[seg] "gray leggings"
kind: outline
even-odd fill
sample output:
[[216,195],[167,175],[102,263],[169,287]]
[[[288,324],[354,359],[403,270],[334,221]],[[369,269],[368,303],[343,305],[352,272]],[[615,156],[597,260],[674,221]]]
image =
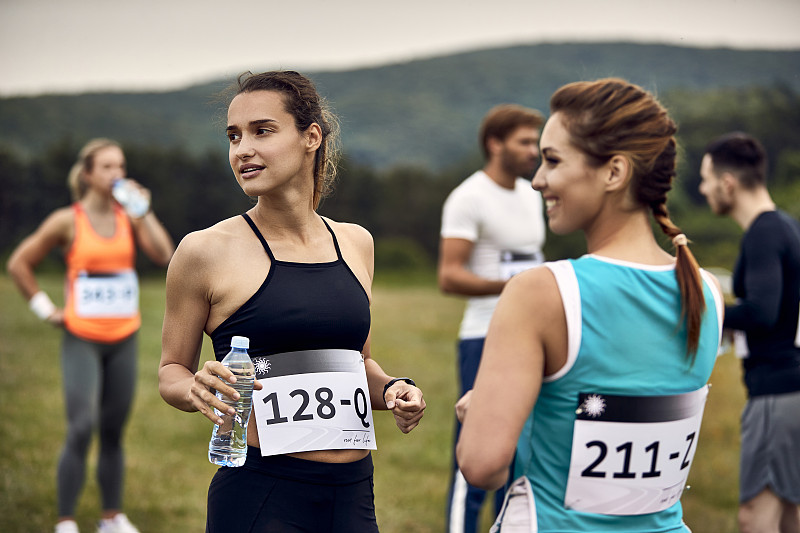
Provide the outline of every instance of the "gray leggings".
[[61,359],[67,421],[67,435],[58,466],[57,479],[59,516],[73,516],[85,479],[87,454],[94,429],[99,422],[99,451],[97,475],[104,510],[121,509],[124,463],[122,447],[123,429],[132,405],[136,380],[137,348],[137,333],[118,343],[110,344],[92,342],[81,339],[65,331],[62,346]]

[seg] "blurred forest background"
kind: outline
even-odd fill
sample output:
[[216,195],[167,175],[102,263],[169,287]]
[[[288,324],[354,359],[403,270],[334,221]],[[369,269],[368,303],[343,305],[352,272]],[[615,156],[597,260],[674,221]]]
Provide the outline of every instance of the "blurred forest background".
[[[623,77],[656,93],[678,123],[681,152],[679,175],[669,206],[675,222],[689,235],[700,264],[733,268],[741,232],[730,220],[713,217],[697,191],[699,164],[707,141],[730,130],[745,130],[761,139],[770,155],[770,189],[778,205],[800,219],[800,51],[731,50],[622,43],[564,43],[495,48],[385,66],[345,71],[308,72],[341,119],[344,155],[335,192],[323,202],[319,212],[334,219],[359,223],[371,231],[376,241],[376,273],[430,271],[436,262],[441,206],[450,189],[483,164],[477,141],[477,128],[484,113],[496,103],[513,102],[536,108],[547,114],[550,94],[565,82],[611,76]],[[176,241],[189,233],[246,210],[253,202],[240,191],[228,166],[224,119],[227,100],[223,93],[233,80],[228,79],[175,91],[155,93],[100,93],[0,98],[0,259],[5,259],[13,247],[51,211],[70,202],[65,178],[82,145],[90,138],[104,136],[121,141],[128,160],[129,175],[152,189],[155,209]],[[578,256],[585,251],[582,239],[576,236],[549,238],[545,251],[549,259]]]

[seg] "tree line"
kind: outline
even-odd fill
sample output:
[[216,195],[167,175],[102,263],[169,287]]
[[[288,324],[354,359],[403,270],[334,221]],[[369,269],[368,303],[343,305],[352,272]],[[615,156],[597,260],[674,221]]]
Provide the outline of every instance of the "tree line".
[[[669,205],[673,220],[685,230],[701,263],[732,267],[738,249],[739,231],[729,220],[713,218],[698,191],[700,162],[707,142],[718,135],[733,130],[746,131],[761,139],[770,155],[770,188],[778,205],[800,218],[800,94],[785,86],[705,91],[676,90],[660,96],[679,125],[680,156],[678,178]],[[438,171],[416,165],[397,165],[382,170],[344,155],[334,193],[323,201],[319,212],[334,219],[358,223],[370,230],[376,240],[376,270],[430,269],[436,262],[441,206],[450,190],[483,164],[476,142],[470,155]],[[129,175],[153,190],[153,206],[176,242],[189,232],[207,227],[222,219],[243,212],[254,202],[242,193],[231,172],[225,151],[211,148],[200,155],[182,146],[124,143]],[[21,155],[9,146],[0,143],[0,259],[4,257],[53,210],[70,202],[65,178],[85,140],[66,136],[29,156]],[[545,251],[549,259],[578,256],[585,251],[581,236],[549,236]],[[139,267],[146,271],[150,265],[142,263]]]

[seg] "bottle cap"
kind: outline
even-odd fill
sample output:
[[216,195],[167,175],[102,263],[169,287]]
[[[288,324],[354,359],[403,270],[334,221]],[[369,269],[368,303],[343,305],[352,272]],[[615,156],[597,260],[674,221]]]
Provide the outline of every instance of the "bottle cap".
[[233,336],[231,340],[231,348],[242,348],[246,349],[249,348],[249,338],[241,336]]

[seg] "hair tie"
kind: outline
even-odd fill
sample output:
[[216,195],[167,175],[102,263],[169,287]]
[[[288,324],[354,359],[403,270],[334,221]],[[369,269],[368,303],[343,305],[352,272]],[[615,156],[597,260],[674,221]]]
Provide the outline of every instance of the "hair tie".
[[677,235],[672,239],[672,241],[673,245],[677,247],[680,246],[684,246],[688,245],[688,240],[685,234],[681,233]]

